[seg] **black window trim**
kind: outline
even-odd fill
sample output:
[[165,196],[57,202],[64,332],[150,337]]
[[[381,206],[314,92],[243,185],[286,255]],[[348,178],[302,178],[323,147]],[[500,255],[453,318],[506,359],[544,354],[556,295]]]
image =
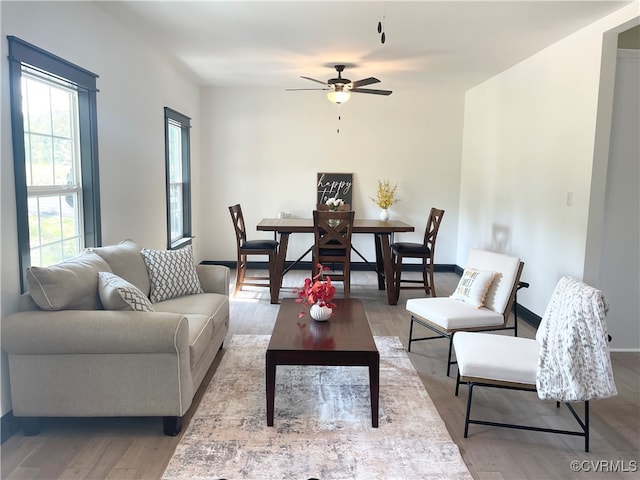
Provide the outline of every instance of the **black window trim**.
[[[191,244],[193,237],[192,232],[191,209],[191,181],[190,158],[190,138],[189,131],[191,127],[191,118],[168,107],[164,107],[165,145],[166,204],[167,240],[167,248],[171,250],[178,249]],[[168,143],[169,139],[169,120],[173,120],[181,125],[182,140],[182,150],[183,192],[183,214],[182,237],[172,242],[171,235],[170,188],[170,163]]]
[[97,92],[96,83],[97,75],[87,70],[14,36],[7,36],[9,65],[12,139],[17,217],[17,227],[20,271],[22,291],[27,291],[25,272],[31,265],[28,220],[28,203],[26,177],[23,118],[22,111],[21,73],[23,64],[50,75],[56,76],[77,86],[78,95],[81,162],[82,167],[84,239],[85,247],[101,245],[102,238],[101,225],[97,130]]

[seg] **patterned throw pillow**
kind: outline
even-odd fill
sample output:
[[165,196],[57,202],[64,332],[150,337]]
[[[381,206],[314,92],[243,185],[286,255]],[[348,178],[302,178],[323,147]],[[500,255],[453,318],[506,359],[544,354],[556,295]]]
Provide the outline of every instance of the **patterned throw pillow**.
[[177,250],[152,250],[143,248],[141,252],[149,274],[151,286],[150,299],[154,303],[185,295],[203,293],[196,270],[191,245]]
[[451,298],[463,301],[471,304],[477,308],[481,308],[484,304],[485,298],[490,287],[493,281],[496,276],[496,272],[475,270],[470,268],[465,269],[457,287]]
[[101,302],[106,310],[128,310],[148,312],[153,312],[154,308],[149,300],[142,291],[122,278],[110,272],[98,272],[98,290]]

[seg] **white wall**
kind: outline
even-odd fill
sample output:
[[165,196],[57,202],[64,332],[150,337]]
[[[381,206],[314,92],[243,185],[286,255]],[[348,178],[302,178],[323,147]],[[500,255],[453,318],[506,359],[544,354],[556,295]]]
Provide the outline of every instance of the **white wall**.
[[[241,204],[251,238],[272,238],[270,232],[256,232],[255,225],[264,217],[274,217],[281,211],[309,219],[315,204],[315,185],[317,172],[349,172],[354,174],[353,207],[358,218],[378,218],[379,210],[369,198],[376,195],[377,179],[387,179],[398,184],[397,196],[402,200],[391,208],[392,217],[416,225],[415,234],[403,234],[401,238],[408,241],[421,241],[430,207],[435,206],[446,210],[435,255],[437,263],[455,263],[456,256],[463,94],[446,91],[398,91],[387,97],[354,94],[348,103],[338,106],[330,103],[322,92],[286,92],[279,89],[204,89],[202,97],[203,138],[202,151],[206,164],[202,179],[207,207],[200,234],[208,240],[201,243],[202,257],[211,260],[233,260],[235,256],[235,239],[227,206],[237,203]],[[288,259],[296,259],[312,243],[311,236],[291,235]],[[354,244],[369,260],[375,259],[372,236],[356,236]]]
[[[103,243],[108,245],[129,237],[150,248],[166,248],[166,232],[163,106],[169,106],[194,119],[192,131],[192,159],[194,176],[200,176],[199,90],[196,85],[173,69],[148,46],[111,19],[103,10],[88,2],[2,2],[0,7],[2,57],[1,66],[1,163],[0,167],[1,209],[1,282],[0,313],[2,318],[16,310],[20,291],[19,280],[9,98],[7,47],[6,35],[13,35],[98,74],[98,133]],[[10,408],[6,355],[2,354],[1,413],[6,413]],[[194,202],[195,228],[200,217],[201,204]],[[200,185],[194,185],[194,198],[200,198]]]
[[617,348],[628,349],[637,348],[640,335],[640,236],[640,142],[638,135],[640,128],[640,50],[619,50],[617,64],[610,154],[607,169],[604,214],[604,233],[599,280],[600,286],[606,292],[610,307],[607,317],[607,322]]
[[498,249],[521,257],[525,263],[523,278],[532,285],[518,295],[519,304],[542,316],[559,276],[570,275],[582,279],[588,262],[599,262],[599,258],[588,258],[587,253],[589,225],[598,202],[604,202],[592,187],[592,174],[595,165],[604,161],[597,155],[596,128],[599,124],[599,96],[602,92],[601,72],[603,33],[638,16],[636,4],[615,13],[572,35],[467,92],[465,104],[465,118],[462,163],[458,263],[463,263],[469,247],[482,247]]

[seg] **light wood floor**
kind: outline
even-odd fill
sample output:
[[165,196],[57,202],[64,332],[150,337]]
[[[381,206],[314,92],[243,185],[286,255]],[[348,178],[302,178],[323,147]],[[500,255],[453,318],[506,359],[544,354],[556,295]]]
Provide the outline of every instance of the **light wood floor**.
[[[468,439],[462,437],[467,388],[462,387],[459,397],[454,396],[454,378],[445,376],[446,340],[433,340],[414,344],[410,357],[471,472],[476,479],[509,479],[638,478],[638,472],[631,472],[640,461],[640,355],[636,353],[612,353],[614,372],[619,395],[610,399],[591,402],[591,452],[583,452],[583,438],[472,425]],[[1,446],[1,479],[159,479],[181,437],[163,436],[160,418],[99,418],[95,419],[48,419],[37,437],[25,437],[19,432]],[[556,410],[554,402],[540,402],[535,393],[515,392],[478,388],[474,396],[474,413],[497,420],[573,429],[574,421],[565,407]],[[412,296],[422,296],[419,291],[403,291],[398,306],[387,306],[385,293],[377,290],[374,274],[366,272],[354,272],[352,280],[352,297],[363,299],[374,335],[398,335],[406,345],[410,320],[403,307],[405,301]],[[231,334],[270,334],[279,306],[269,304],[267,289],[254,288],[242,292],[231,301]],[[459,279],[454,273],[437,273],[436,277],[437,295],[449,295]],[[291,289],[299,285],[308,273],[294,270],[287,275],[281,296],[292,296]],[[521,322],[520,336],[533,337],[534,330]],[[579,461],[583,471],[572,472],[571,461]],[[214,364],[205,382],[214,374],[224,349]],[[190,415],[204,392],[201,387]]]

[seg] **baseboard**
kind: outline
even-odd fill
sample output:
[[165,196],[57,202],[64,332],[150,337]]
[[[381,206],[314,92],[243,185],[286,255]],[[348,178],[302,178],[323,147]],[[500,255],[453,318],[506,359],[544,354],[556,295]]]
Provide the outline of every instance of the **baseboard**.
[[13,414],[12,410],[1,416],[0,422],[0,444],[3,443],[20,430],[20,426],[17,419]]
[[517,315],[519,320],[523,320],[536,329],[538,328],[541,321],[541,317],[537,315],[525,307],[517,303],[514,307],[514,312],[517,307]]

